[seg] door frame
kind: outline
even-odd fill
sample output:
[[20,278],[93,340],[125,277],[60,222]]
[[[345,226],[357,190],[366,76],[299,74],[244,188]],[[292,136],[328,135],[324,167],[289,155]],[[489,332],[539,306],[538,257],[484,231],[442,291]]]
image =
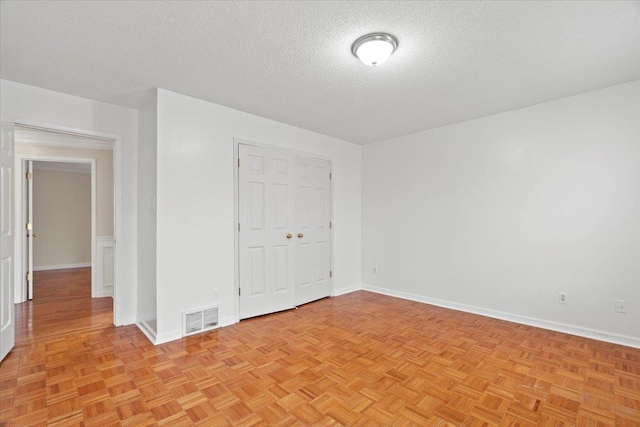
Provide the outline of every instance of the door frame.
[[[22,119],[10,121],[17,127],[54,132],[76,136],[82,136],[102,140],[110,146],[113,151],[113,186],[114,208],[114,256],[113,301],[113,321],[115,326],[120,326],[124,324],[123,308],[124,304],[121,297],[122,271],[122,251],[118,250],[118,242],[122,241],[123,230],[123,135],[113,134],[91,129],[69,127],[55,124]],[[18,204],[14,208],[14,215],[17,215]],[[101,148],[105,149],[104,144],[99,144]],[[22,269],[22,260],[18,265]],[[81,148],[90,148],[85,145]]]
[[[233,174],[234,220],[233,224],[234,228],[234,323],[240,322],[240,299],[239,292],[240,286],[239,282],[240,272],[240,267],[239,262],[240,256],[239,233],[238,229],[239,219],[239,209],[240,201],[239,192],[240,188],[239,181],[239,145],[242,144],[288,152],[292,154],[312,158],[329,161],[331,165],[330,174],[333,170],[333,159],[329,157],[314,154],[281,146],[233,137]],[[330,230],[330,266],[332,272],[334,268],[334,233],[332,227]],[[330,179],[330,221],[333,222],[334,214],[334,196],[333,179]],[[335,296],[334,289],[334,279],[332,275],[330,278],[330,297]]]
[[[60,163],[70,163],[89,164],[91,168],[91,280],[91,298],[98,297],[97,280],[97,186],[96,166],[97,162],[95,158],[86,158],[28,154],[16,154],[14,166],[16,170],[15,177],[15,201],[16,213],[15,218],[19,219],[22,224],[26,223],[25,199],[26,191],[25,173],[27,161],[44,161]],[[27,238],[23,227],[17,226],[15,231],[22,233],[15,236],[22,236],[16,239],[15,246],[16,254],[16,273],[14,284],[14,303],[20,303],[27,301],[27,290],[25,285],[19,286],[25,275],[25,251]]]

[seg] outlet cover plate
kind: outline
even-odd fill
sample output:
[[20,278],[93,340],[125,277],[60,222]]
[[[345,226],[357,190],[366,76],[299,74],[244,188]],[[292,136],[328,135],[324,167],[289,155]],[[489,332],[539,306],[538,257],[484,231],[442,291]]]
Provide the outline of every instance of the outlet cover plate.
[[561,304],[567,304],[568,302],[568,293],[563,291],[559,291],[558,294],[558,303]]
[[625,300],[614,300],[614,311],[617,313],[625,313]]

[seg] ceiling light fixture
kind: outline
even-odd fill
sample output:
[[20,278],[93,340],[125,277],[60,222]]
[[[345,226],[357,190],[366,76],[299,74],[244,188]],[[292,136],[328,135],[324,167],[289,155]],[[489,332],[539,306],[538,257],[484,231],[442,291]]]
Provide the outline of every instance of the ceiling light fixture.
[[353,43],[352,48],[352,53],[367,65],[375,67],[385,62],[393,52],[397,49],[398,43],[396,38],[391,35],[384,33],[373,33],[362,36]]

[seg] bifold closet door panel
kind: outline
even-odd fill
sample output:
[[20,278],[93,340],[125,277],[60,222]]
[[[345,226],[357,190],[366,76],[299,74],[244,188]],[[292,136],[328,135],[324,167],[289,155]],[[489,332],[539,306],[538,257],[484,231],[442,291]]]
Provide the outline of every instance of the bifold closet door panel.
[[239,150],[239,252],[240,318],[247,318],[288,309],[294,308],[294,255],[295,245],[292,234],[294,227],[294,183],[295,157],[288,152],[240,144]]
[[330,295],[331,289],[330,267],[331,247],[330,240],[331,236],[330,223],[331,194],[330,175],[330,161],[297,156],[296,161],[296,203],[295,207],[296,229],[296,272],[295,301],[296,305],[304,304]]

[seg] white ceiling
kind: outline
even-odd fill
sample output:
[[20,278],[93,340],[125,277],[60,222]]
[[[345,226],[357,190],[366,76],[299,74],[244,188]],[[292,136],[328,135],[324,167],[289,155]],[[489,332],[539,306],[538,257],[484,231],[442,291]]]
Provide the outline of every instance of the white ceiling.
[[[363,144],[551,100],[640,78],[640,1],[380,2],[280,2],[130,1],[2,1],[0,12],[0,70],[1,78],[134,108],[151,87],[160,87],[349,141]],[[378,69],[363,65],[350,52],[351,43],[365,33],[381,31],[392,33],[399,41],[398,51]]]

